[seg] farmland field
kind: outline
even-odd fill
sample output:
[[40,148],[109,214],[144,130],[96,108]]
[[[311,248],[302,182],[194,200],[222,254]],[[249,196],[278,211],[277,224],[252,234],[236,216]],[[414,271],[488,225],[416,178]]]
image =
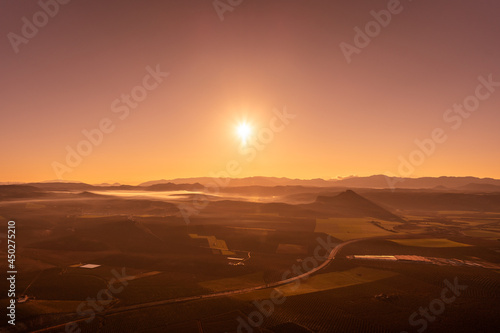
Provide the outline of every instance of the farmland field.
[[399,240],[389,239],[389,240],[398,244],[407,246],[424,247],[458,247],[469,246],[471,245],[456,242],[446,239],[428,238],[426,239],[397,239]]
[[[387,332],[409,330],[408,317],[417,309],[439,296],[446,280],[451,281],[456,277],[468,287],[429,332],[448,327],[461,331],[455,321],[468,312],[481,310],[479,317],[469,320],[486,331],[497,323],[500,276],[497,269],[478,268],[484,263],[493,267],[500,262],[500,244],[496,235],[500,221],[490,214],[439,214],[430,212],[400,211],[398,216],[375,206],[351,191],[324,197],[320,202],[296,204],[214,201],[186,224],[169,203],[135,198],[93,197],[85,200],[71,199],[73,194],[57,194],[62,197],[47,198],[26,210],[20,210],[20,203],[0,203],[0,216],[15,216],[21,236],[18,247],[19,277],[16,285],[29,299],[17,307],[19,321],[29,330],[60,333],[60,328],[74,320],[83,332],[94,332],[105,326],[109,331],[162,332],[169,329],[180,332],[237,332],[244,323],[254,319],[261,303],[268,306],[277,292],[284,302],[274,304],[272,314],[265,317],[255,332],[298,332],[304,329],[320,332]],[[109,288],[109,282],[122,283],[109,302],[91,321],[80,308]],[[352,255],[398,255],[442,258],[441,266],[404,261],[354,260]],[[475,263],[477,267],[447,265],[445,261]],[[335,201],[337,197],[348,208],[339,215],[339,206]],[[339,251],[329,262],[325,255],[337,247]],[[96,268],[81,268],[86,264],[95,264]],[[288,283],[280,282],[285,278],[296,279]],[[150,318],[160,318],[151,324]],[[310,274],[318,266],[318,271]]]
[[[334,237],[344,241],[361,238],[381,236],[392,235],[390,231],[382,229],[372,224],[373,219],[369,218],[330,218],[326,219],[317,219],[315,232],[321,232],[332,235]],[[400,224],[398,223],[388,221],[384,221],[381,223],[391,228]]]

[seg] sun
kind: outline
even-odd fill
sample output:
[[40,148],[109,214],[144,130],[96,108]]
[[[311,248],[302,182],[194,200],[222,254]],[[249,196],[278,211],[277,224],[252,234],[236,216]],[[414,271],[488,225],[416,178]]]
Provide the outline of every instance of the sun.
[[237,133],[243,145],[245,145],[248,140],[250,136],[252,131],[250,125],[244,122],[242,123],[240,123],[237,127]]

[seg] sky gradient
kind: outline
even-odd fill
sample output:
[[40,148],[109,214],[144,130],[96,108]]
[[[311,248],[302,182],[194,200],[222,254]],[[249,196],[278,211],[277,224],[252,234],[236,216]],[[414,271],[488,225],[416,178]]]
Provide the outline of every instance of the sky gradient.
[[[389,23],[373,36],[366,47],[359,47],[348,62],[340,47],[341,43],[355,44],[356,26],[364,31],[366,24],[375,19],[371,11],[385,10],[392,1],[326,1],[245,0],[219,16],[212,1],[74,1],[59,5],[58,11],[26,42],[13,47],[11,32],[22,37],[23,17],[33,22],[33,15],[42,10],[37,2],[2,1],[0,83],[0,150],[2,154],[0,181],[40,181],[59,178],[93,183],[108,182],[137,183],[153,179],[206,176],[226,170],[229,160],[240,163],[236,177],[271,176],[298,178],[333,178],[352,175],[390,174],[413,177],[430,176],[471,176],[500,178],[500,87],[478,87],[490,74],[493,82],[500,82],[500,4],[494,0],[464,1],[437,0],[401,1]],[[87,156],[69,166],[66,160],[68,147],[75,150],[82,140],[88,140],[81,131],[97,129],[104,120],[108,133],[96,137]],[[447,110],[476,94],[477,89],[490,95],[459,122],[445,117]],[[243,153],[235,128],[243,120],[252,125],[259,146],[253,159]],[[437,127],[447,139],[421,155],[415,140],[427,142]],[[270,121],[285,110],[296,117],[287,119],[269,141]],[[148,94],[137,104],[127,104],[121,98],[134,92]],[[58,174],[54,162],[71,170]],[[411,165],[402,168],[402,159]]]

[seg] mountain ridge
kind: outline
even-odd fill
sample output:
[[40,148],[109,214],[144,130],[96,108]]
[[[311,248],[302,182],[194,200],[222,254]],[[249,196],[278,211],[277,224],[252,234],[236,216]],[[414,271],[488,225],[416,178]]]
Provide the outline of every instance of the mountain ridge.
[[222,178],[216,179],[209,177],[179,178],[168,180],[164,179],[156,181],[150,181],[139,184],[139,186],[148,186],[156,184],[169,183],[199,183],[205,186],[209,184],[214,183],[220,187],[249,186],[253,185],[262,186],[298,185],[301,186],[326,187],[370,188],[397,188],[420,189],[430,189],[438,187],[444,187],[448,189],[456,189],[471,184],[476,184],[500,186],[500,179],[472,177],[473,176],[459,177],[442,176],[438,177],[427,177],[413,178],[389,177],[385,175],[374,175],[365,177],[352,177],[341,179],[333,179],[327,180],[318,178],[312,179],[295,179],[283,177],[256,177],[234,178]]
[[349,189],[333,196],[325,195],[319,195],[313,203],[301,205],[301,207],[321,211],[335,213],[339,214],[340,216],[351,217],[371,217],[379,219],[398,221],[402,222],[403,219],[365,197]]
[[482,178],[470,176],[462,177],[453,177],[449,176],[433,177],[407,178],[390,177],[383,175],[371,175],[373,176],[359,177],[355,176],[341,179],[323,179],[319,178],[311,179],[297,179],[282,177],[268,177],[260,176],[240,178],[223,178],[201,177],[166,179],[154,180],[141,183],[137,185],[129,185],[114,183],[89,184],[76,181],[51,181],[20,183],[15,183],[18,185],[28,185],[42,187],[62,188],[73,187],[85,190],[94,187],[120,189],[146,188],[153,185],[168,184],[174,188],[173,184],[178,185],[197,185],[221,188],[230,187],[255,186],[296,186],[315,187],[362,188],[385,189],[418,189],[479,191],[483,190],[488,192],[500,190],[500,179],[488,178]]

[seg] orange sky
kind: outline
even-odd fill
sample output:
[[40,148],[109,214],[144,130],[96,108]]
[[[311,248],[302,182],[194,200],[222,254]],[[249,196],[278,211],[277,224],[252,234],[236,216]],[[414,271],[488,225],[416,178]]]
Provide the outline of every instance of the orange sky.
[[[476,93],[480,76],[500,83],[499,4],[493,1],[456,2],[444,1],[401,1],[399,14],[392,14],[391,22],[347,63],[339,45],[343,42],[354,45],[355,27],[363,28],[374,18],[370,11],[386,10],[388,1],[256,1],[247,1],[225,13],[222,22],[210,1],[140,2],[91,0],[60,5],[59,11],[27,43],[19,44],[17,54],[8,38],[3,38],[1,56],[0,107],[0,150],[2,154],[0,181],[39,181],[59,178],[94,183],[115,181],[132,184],[153,179],[206,176],[224,171],[228,163],[239,163],[235,177],[260,175],[299,178],[334,178],[338,176],[384,174],[407,176],[471,176],[500,178],[500,155],[497,147],[500,140],[500,86],[493,91],[456,127],[458,120],[444,119],[445,111]],[[23,17],[31,18],[41,9],[37,3],[4,2],[1,6],[5,17],[0,24],[2,34],[22,34]],[[252,124],[260,150],[249,144],[256,154],[242,154],[234,128],[244,119]],[[276,110],[285,108],[294,117],[264,145],[257,133],[265,138]],[[421,160],[415,140],[431,139],[434,128],[441,128],[447,139]],[[97,128],[108,119],[107,130],[97,144],[85,144],[83,131]],[[92,150],[72,167],[66,161],[68,147],[75,149]],[[121,96],[132,92],[148,94],[132,108],[120,100]],[[413,163],[411,172],[402,165],[401,158],[408,161],[412,158],[420,163]],[[159,65],[160,77],[147,77]]]

